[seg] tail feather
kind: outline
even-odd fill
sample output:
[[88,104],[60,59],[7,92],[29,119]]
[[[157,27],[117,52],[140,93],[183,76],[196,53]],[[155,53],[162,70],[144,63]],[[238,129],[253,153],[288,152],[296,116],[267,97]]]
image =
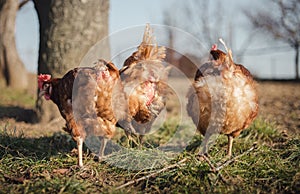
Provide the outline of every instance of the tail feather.
[[153,31],[150,26],[151,25],[147,24],[144,33],[142,42],[138,47],[137,51],[134,52],[131,56],[126,59],[123,66],[119,71],[120,74],[124,73],[127,69],[132,67],[136,65],[139,61],[151,61],[162,62],[166,56],[166,51],[165,47],[161,46],[158,46],[154,35],[153,36]]
[[226,45],[222,38],[219,38],[219,41],[222,43],[226,50],[228,58],[228,62],[229,68],[233,63],[234,65],[232,54],[232,50],[226,46]]
[[159,47],[157,44],[155,36],[153,35],[153,31],[150,26],[151,25],[147,24],[144,32],[143,39],[142,43],[139,45],[137,53],[137,59],[140,60],[157,60],[161,61],[166,57],[165,48],[166,47]]

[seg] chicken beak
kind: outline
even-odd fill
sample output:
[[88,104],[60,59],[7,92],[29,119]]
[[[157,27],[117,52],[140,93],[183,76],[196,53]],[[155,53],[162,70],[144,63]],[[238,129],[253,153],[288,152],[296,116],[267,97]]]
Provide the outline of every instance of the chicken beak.
[[127,66],[123,66],[125,67],[122,67],[119,71],[120,74],[124,72],[124,71],[130,67]]
[[41,90],[38,95],[39,99],[40,98],[45,95],[46,91],[45,90]]

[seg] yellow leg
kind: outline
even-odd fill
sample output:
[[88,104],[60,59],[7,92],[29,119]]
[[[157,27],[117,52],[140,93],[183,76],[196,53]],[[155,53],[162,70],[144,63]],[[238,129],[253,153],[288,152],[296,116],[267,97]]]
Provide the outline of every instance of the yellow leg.
[[199,151],[198,155],[204,155],[202,154],[207,155],[208,155],[208,142],[211,135],[207,135],[209,134],[205,135],[204,139],[202,143],[203,147],[202,150]]
[[232,156],[232,150],[233,140],[233,136],[229,135],[228,136],[228,145],[227,152],[227,156],[230,157]]
[[107,143],[107,139],[103,137],[102,136],[101,140],[102,138],[99,152],[99,162],[101,160],[104,155],[105,148]]
[[82,138],[78,138],[77,142],[78,154],[78,166],[81,167],[83,166],[83,140]]
[[138,140],[139,140],[138,144],[139,142],[138,146],[140,150],[141,149],[143,148],[143,139],[144,135],[139,135]]

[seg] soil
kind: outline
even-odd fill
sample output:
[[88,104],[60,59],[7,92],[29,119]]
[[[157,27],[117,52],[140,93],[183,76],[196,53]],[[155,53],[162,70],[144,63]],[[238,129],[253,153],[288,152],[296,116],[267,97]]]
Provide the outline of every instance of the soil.
[[259,116],[265,119],[275,123],[278,129],[285,130],[291,134],[295,133],[300,134],[300,82],[258,82],[259,85],[258,89],[259,93],[260,111]]

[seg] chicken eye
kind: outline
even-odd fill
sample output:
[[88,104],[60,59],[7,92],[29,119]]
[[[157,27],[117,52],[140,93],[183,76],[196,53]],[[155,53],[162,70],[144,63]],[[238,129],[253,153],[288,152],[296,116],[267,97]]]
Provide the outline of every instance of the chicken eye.
[[45,83],[43,86],[43,90],[47,90],[45,89],[49,88],[50,84],[49,83]]

